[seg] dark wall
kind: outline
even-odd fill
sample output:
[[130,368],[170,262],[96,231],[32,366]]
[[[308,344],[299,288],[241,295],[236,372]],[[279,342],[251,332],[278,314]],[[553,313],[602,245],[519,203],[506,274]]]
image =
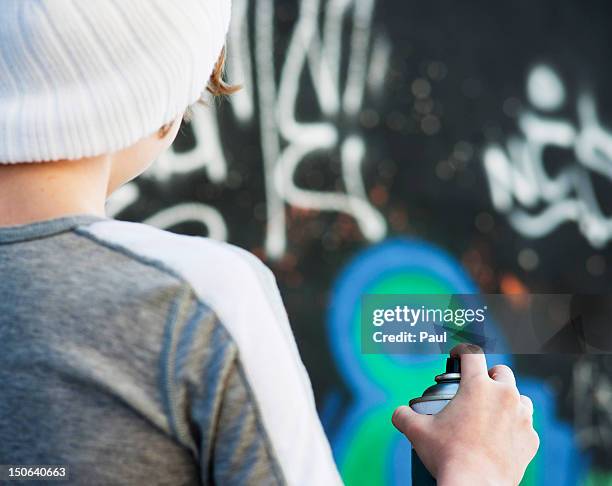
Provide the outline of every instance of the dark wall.
[[[609,61],[611,5],[603,1],[445,1],[415,2],[355,0],[344,2],[234,0],[234,19],[228,42],[228,78],[244,86],[240,94],[195,110],[193,123],[184,125],[173,149],[150,172],[119,192],[108,208],[121,219],[149,222],[177,232],[222,238],[256,253],[275,271],[303,358],[311,376],[322,415],[347,484],[361,483],[351,466],[351,445],[374,436],[342,433],[342,420],[359,400],[339,360],[328,310],[346,303],[335,300],[343,272],[369,256],[365,252],[400,235],[441,250],[480,292],[607,293],[611,287],[612,131],[612,68]],[[612,360],[606,357],[560,357],[513,357],[512,362],[527,383],[541,383],[550,390],[549,417],[540,419],[544,433],[540,464],[526,480],[542,485],[545,468],[555,467],[553,455],[578,452],[582,462],[568,465],[567,484],[582,476],[604,481],[612,465]],[[398,476],[405,469],[381,466],[380,482],[404,484]],[[566,449],[554,449],[555,434],[565,434]]]

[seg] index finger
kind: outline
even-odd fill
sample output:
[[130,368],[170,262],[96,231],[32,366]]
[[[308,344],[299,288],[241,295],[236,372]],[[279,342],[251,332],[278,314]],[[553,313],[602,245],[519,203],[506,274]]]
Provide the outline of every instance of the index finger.
[[472,344],[462,343],[451,349],[450,354],[453,358],[459,356],[461,364],[461,380],[476,377],[480,375],[488,376],[488,372],[485,355],[483,351],[479,346]]

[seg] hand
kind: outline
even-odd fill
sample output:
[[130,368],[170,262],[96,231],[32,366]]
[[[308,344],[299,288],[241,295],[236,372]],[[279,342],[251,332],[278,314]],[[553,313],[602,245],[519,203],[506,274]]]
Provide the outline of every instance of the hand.
[[520,395],[511,369],[504,365],[498,365],[487,371],[485,356],[477,346],[461,344],[451,351],[452,356],[461,356],[461,380],[457,394],[438,415],[420,415],[407,406],[400,406],[393,414],[392,421],[396,428],[409,439],[423,463],[436,479],[440,486],[485,485],[518,485],[529,463],[535,455],[539,446],[539,438],[533,427],[533,405],[528,397]]

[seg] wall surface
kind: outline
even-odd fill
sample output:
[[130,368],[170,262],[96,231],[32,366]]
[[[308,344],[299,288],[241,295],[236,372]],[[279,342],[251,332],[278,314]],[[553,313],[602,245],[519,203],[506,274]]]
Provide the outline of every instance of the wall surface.
[[[367,0],[233,0],[233,24],[228,41],[228,78],[244,88],[230,99],[197,108],[172,149],[144,176],[123,188],[110,200],[108,211],[121,219],[143,221],[174,231],[230,241],[259,255],[275,271],[339,466],[348,485],[409,484],[409,448],[388,422],[393,408],[422,392],[442,367],[443,357],[363,355],[360,351],[358,327],[359,298],[362,293],[606,293],[612,285],[612,190],[612,67],[609,59],[611,6],[607,1],[517,0],[510,2],[432,0],[428,2]],[[495,356],[489,361],[508,362],[518,370],[520,390],[533,397],[542,447],[525,478],[524,485],[612,484],[612,359],[604,357],[555,357]]]

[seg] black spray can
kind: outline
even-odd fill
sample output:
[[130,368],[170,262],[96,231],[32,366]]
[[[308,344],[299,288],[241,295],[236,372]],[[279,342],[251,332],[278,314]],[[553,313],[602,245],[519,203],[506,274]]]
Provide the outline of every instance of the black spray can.
[[[458,389],[460,381],[460,359],[457,357],[449,357],[446,362],[446,372],[435,377],[436,384],[426,389],[421,397],[410,400],[409,404],[412,409],[418,413],[432,415],[439,413],[450,401],[455,395]],[[412,482],[413,486],[425,486],[436,485],[436,481],[423,464],[413,448],[412,450]]]

